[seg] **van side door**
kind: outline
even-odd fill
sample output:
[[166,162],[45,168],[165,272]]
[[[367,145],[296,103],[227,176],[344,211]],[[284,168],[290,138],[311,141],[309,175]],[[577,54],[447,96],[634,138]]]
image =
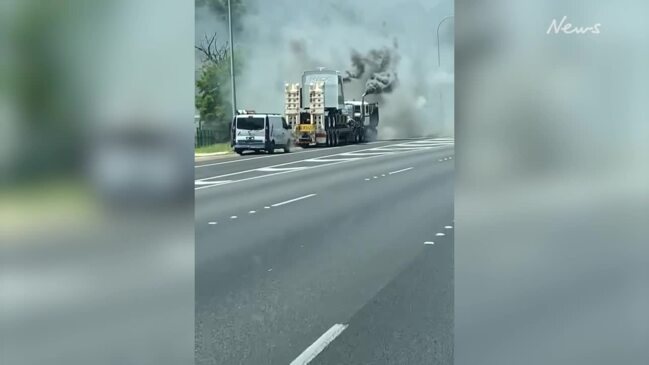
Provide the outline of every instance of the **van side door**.
[[271,139],[274,139],[276,144],[283,144],[284,142],[284,131],[281,125],[281,121],[279,117],[275,116],[270,116],[269,118],[271,121],[270,126],[271,124]]
[[285,144],[289,144],[291,135],[291,129],[284,117],[281,117],[281,120],[282,128],[284,132],[284,138]]
[[271,131],[271,127],[272,123],[269,119],[269,116],[266,115],[265,118],[265,126],[264,131],[265,143],[270,143],[272,135]]

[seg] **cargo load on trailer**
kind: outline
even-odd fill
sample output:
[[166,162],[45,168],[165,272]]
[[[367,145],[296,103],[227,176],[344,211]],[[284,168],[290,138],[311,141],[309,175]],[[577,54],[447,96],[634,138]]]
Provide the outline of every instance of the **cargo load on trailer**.
[[[293,132],[294,144],[305,147],[312,146],[335,146],[346,143],[357,143],[362,142],[376,135],[376,130],[378,123],[378,103],[365,103],[363,94],[361,102],[345,101],[343,79],[338,71],[321,68],[313,71],[305,71],[302,77],[301,83],[285,84],[285,117]],[[355,112],[357,102],[359,114]]]

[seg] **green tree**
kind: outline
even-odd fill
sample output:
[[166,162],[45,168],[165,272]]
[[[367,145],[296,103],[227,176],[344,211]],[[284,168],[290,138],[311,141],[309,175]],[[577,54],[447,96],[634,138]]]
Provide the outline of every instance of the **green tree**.
[[[227,141],[230,137],[230,124],[232,119],[230,65],[230,56],[228,44],[218,44],[215,34],[210,37],[205,36],[202,42],[195,47],[201,57],[201,63],[196,80],[196,95],[195,104],[201,118],[204,128],[213,130],[219,142]],[[241,55],[235,54],[235,71],[241,69]]]
[[197,90],[196,103],[196,107],[199,112],[204,128],[214,130],[219,142],[227,141],[229,137],[229,130],[230,122],[232,118],[231,105],[230,101],[225,96],[230,92],[229,81],[229,55],[225,61],[218,64],[210,61],[203,62],[196,83]]

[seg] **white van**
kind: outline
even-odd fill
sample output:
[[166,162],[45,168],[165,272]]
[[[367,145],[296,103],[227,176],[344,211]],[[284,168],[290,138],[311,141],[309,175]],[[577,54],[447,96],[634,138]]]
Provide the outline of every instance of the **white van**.
[[249,150],[254,151],[265,151],[270,154],[274,153],[275,149],[279,148],[283,149],[286,153],[290,152],[291,142],[291,130],[284,117],[278,114],[240,114],[235,117],[232,127],[232,144],[235,152],[241,154],[245,151]]

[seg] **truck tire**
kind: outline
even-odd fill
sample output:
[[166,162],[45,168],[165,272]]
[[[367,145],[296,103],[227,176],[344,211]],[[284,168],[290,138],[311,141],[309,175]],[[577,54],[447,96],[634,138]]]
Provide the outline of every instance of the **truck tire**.
[[242,155],[243,154],[243,150],[239,149],[236,149],[233,151],[239,155]]

